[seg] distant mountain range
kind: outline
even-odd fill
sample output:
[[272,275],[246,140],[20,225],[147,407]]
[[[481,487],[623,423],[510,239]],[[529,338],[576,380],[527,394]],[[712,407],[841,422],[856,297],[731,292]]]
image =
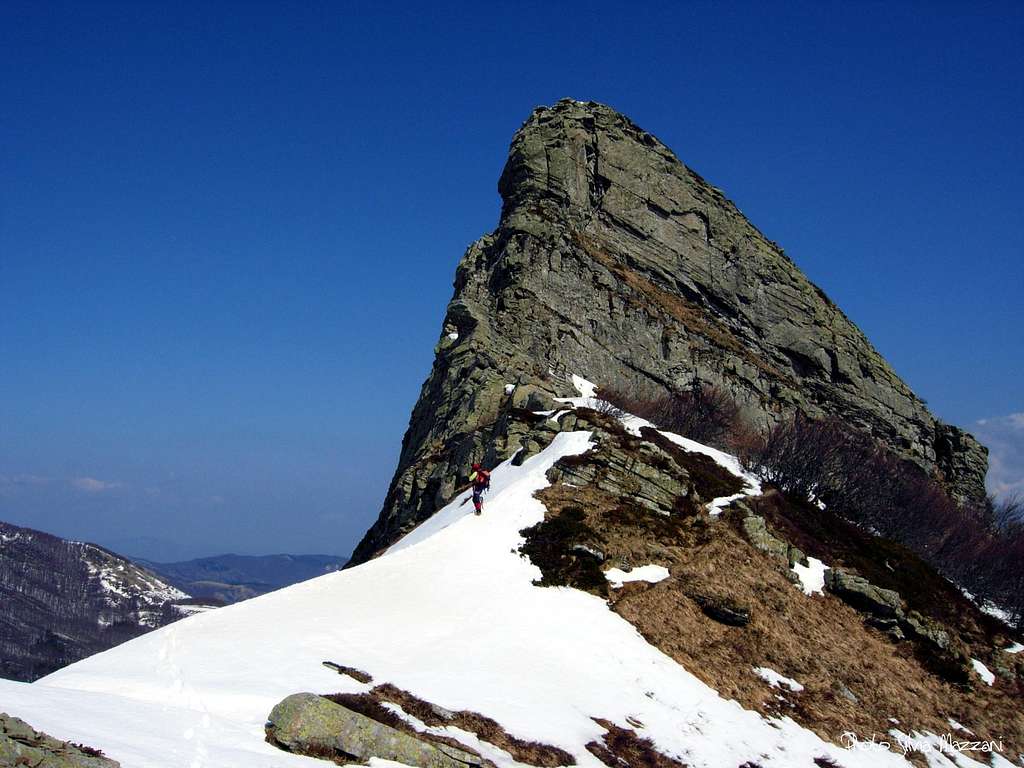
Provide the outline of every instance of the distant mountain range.
[[327,555],[293,555],[243,556],[230,554],[174,563],[153,563],[141,560],[132,561],[98,545],[62,539],[48,533],[0,522],[0,677],[31,682],[58,669],[208,607],[237,602],[342,568],[347,558]]
[[283,554],[256,556],[227,554],[172,563],[160,563],[136,558],[136,563],[154,572],[176,587],[203,601],[224,604],[237,602],[340,569],[346,564],[347,558],[335,555],[295,555]]
[[180,605],[191,601],[188,594],[135,564],[97,545],[65,540],[49,534],[0,522],[0,653],[0,677],[31,681],[62,667],[178,619],[193,608]]

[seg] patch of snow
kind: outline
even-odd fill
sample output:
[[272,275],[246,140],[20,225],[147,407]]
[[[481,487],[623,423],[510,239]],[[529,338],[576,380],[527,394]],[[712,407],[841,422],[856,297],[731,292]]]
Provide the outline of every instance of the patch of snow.
[[592,399],[596,398],[596,385],[589,381],[577,375],[573,374],[571,378],[574,387],[579,391],[581,396],[585,398]]
[[1016,654],[1024,651],[1024,646],[1018,642],[1007,648],[1003,649],[1006,653]]
[[516,390],[516,385],[512,383],[506,383],[504,387],[504,391],[506,395],[510,395]]
[[[740,493],[714,499],[704,506],[709,514],[716,515],[733,502],[745,497],[758,495],[762,493],[761,481],[757,476],[743,469],[737,457],[669,431],[658,430],[660,434],[688,452],[700,453],[709,457],[731,474],[743,480],[745,486]],[[626,430],[635,436],[641,436],[641,430],[645,427],[656,428],[652,423],[638,416],[627,414],[620,419]]]
[[670,574],[666,567],[658,565],[650,564],[634,568],[627,572],[615,567],[605,572],[605,576],[613,588],[621,588],[625,582],[644,581],[650,583],[657,583],[668,578]]
[[800,586],[806,595],[822,594],[824,589],[825,581],[825,572],[829,569],[822,561],[812,557],[808,557],[808,566],[805,566],[798,562],[793,565],[793,570],[798,576],[800,580]]
[[459,339],[459,333],[454,331],[447,334],[447,338],[452,341],[455,341]]
[[987,600],[979,606],[980,610],[984,613],[998,619],[1007,625],[1011,625],[1013,617],[1011,613],[990,601]]
[[995,681],[995,675],[979,660],[971,658],[971,662],[974,669],[979,676],[988,686],[992,686]]
[[606,402],[596,396],[596,385],[577,375],[573,374],[571,378],[572,383],[579,393],[579,397],[574,397],[554,398],[555,402],[568,404],[575,408],[592,408],[596,409]]
[[772,669],[767,667],[754,667],[755,673],[773,687],[780,688],[783,686],[794,692],[799,692],[804,690],[804,686],[795,680],[791,678],[784,676]]
[[728,496],[716,498],[704,506],[710,515],[719,515],[723,509],[727,507],[732,503],[748,496],[752,494],[746,492],[742,492]]
[[428,728],[427,724],[414,716],[406,712],[400,705],[390,702],[382,702],[381,706],[394,714],[410,725],[416,730],[420,732],[426,731]]
[[207,605],[187,604],[183,605],[179,604],[173,606],[174,610],[183,615],[193,615],[198,613],[202,613],[216,609],[216,606]]
[[947,722],[953,729],[961,731],[968,734],[973,735],[973,731],[972,731],[954,719],[952,718],[947,718]]

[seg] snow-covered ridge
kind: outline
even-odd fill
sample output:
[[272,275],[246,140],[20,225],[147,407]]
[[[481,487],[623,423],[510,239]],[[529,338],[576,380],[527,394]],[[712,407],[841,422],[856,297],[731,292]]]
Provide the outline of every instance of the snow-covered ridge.
[[[160,615],[164,605],[189,598],[188,594],[135,565],[127,562],[94,545],[76,543],[81,552],[81,559],[91,579],[95,580],[104,594],[107,604],[114,608],[130,608],[137,614],[139,625],[154,627],[161,623]],[[102,615],[97,619],[102,623],[111,619]]]
[[[548,484],[546,473],[560,458],[588,451],[592,439],[588,432],[561,432],[547,448],[515,467],[509,460],[495,468],[482,517],[475,516],[464,492],[375,560],[215,611],[196,615],[59,671],[32,686],[0,682],[0,699],[13,713],[62,738],[86,742],[136,768],[260,768],[328,765],[324,762],[277,751],[262,740],[264,719],[277,701],[298,690],[363,692],[369,687],[325,669],[320,661],[330,658],[369,672],[376,682],[390,682],[446,709],[479,711],[498,721],[512,735],[566,749],[581,766],[603,766],[584,746],[605,733],[594,716],[633,729],[666,753],[695,768],[734,768],[748,762],[767,768],[815,768],[825,759],[848,768],[883,768],[909,765],[899,753],[848,749],[826,742],[788,718],[767,718],[723,697],[648,642],[599,597],[572,589],[533,586],[541,571],[518,553],[522,529],[542,521],[546,510],[534,494]],[[486,754],[501,768],[517,766],[507,754],[492,750]],[[933,768],[953,768],[954,762],[939,753],[929,757]],[[961,757],[957,768],[977,768],[983,764]]]

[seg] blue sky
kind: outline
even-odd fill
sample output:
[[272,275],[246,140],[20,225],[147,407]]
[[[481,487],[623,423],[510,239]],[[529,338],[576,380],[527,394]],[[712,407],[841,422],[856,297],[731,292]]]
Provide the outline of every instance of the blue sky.
[[0,14],[0,519],[159,558],[190,557],[224,551],[347,553],[378,511],[413,403],[428,369],[456,264],[467,244],[495,226],[499,207],[496,185],[512,134],[534,107],[566,96],[605,102],[625,112],[726,193],[845,310],[939,416],[970,428],[985,418],[1020,466],[1024,436],[1011,415],[1024,412],[1024,334],[1022,328],[1024,169],[1024,12],[1019,3],[730,3],[609,3],[407,4],[281,3],[1,3]]

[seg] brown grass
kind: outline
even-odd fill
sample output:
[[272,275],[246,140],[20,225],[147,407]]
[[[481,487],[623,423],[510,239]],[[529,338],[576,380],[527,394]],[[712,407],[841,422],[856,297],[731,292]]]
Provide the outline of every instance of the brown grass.
[[[378,701],[387,701],[398,705],[406,712],[431,726],[453,726],[475,733],[480,739],[508,752],[518,762],[545,768],[555,768],[559,766],[571,766],[576,764],[575,758],[564,750],[537,742],[523,740],[509,734],[494,720],[478,713],[463,710],[449,713],[451,717],[443,716],[435,706],[391,684],[376,686],[369,694]],[[459,748],[472,751],[456,743]]]
[[640,736],[633,730],[620,727],[606,720],[595,718],[593,720],[607,730],[601,742],[592,741],[586,745],[587,750],[610,768],[686,768],[686,764],[680,762],[658,751],[650,740]]
[[372,682],[372,676],[367,673],[352,667],[335,663],[330,661],[325,661],[321,663],[326,667],[335,671],[340,674],[348,676],[354,679],[358,682],[366,684]]
[[[965,691],[930,674],[915,657],[910,643],[894,644],[879,631],[866,627],[859,613],[831,596],[808,598],[783,575],[777,562],[755,550],[725,521],[716,524],[712,535],[694,535],[692,544],[671,568],[673,577],[646,590],[623,593],[612,608],[636,626],[643,636],[728,698],[734,698],[747,708],[767,714],[787,714],[834,743],[848,729],[864,736],[886,733],[891,726],[887,718],[896,717],[906,727],[942,734],[949,730],[946,717],[954,717],[985,739],[1002,739],[1011,750],[1024,749],[1024,716],[1014,693],[1001,687]],[[696,591],[719,595],[752,608],[750,623],[741,629],[709,620],[690,596]],[[800,681],[806,687],[802,693],[786,693],[784,705],[775,698],[776,693],[751,672],[755,666],[768,666]],[[860,701],[856,705],[841,694],[840,684],[849,688]]]
[[[718,521],[703,516],[683,518],[654,514],[590,486],[579,488],[556,484],[537,492],[550,518],[570,506],[583,511],[579,523],[598,538],[607,563],[667,565],[672,577],[655,585],[631,584],[619,590],[604,588],[614,610],[629,621],[650,642],[726,697],[765,715],[788,715],[835,744],[846,730],[864,737],[887,733],[895,716],[905,727],[940,734],[949,731],[948,716],[966,725],[981,739],[1002,740],[1010,750],[1024,751],[1024,715],[1020,710],[1020,693],[1001,680],[995,687],[970,690],[948,683],[928,671],[916,657],[913,642],[893,643],[885,634],[865,625],[862,615],[831,595],[807,597],[784,575],[785,565],[754,549],[735,529],[728,512]],[[750,621],[746,627],[727,626],[706,616],[699,602],[702,597],[750,608]],[[752,670],[765,665],[800,681],[806,688],[802,693],[780,692],[764,683]],[[843,687],[853,692],[859,703],[851,702],[843,693]]]

